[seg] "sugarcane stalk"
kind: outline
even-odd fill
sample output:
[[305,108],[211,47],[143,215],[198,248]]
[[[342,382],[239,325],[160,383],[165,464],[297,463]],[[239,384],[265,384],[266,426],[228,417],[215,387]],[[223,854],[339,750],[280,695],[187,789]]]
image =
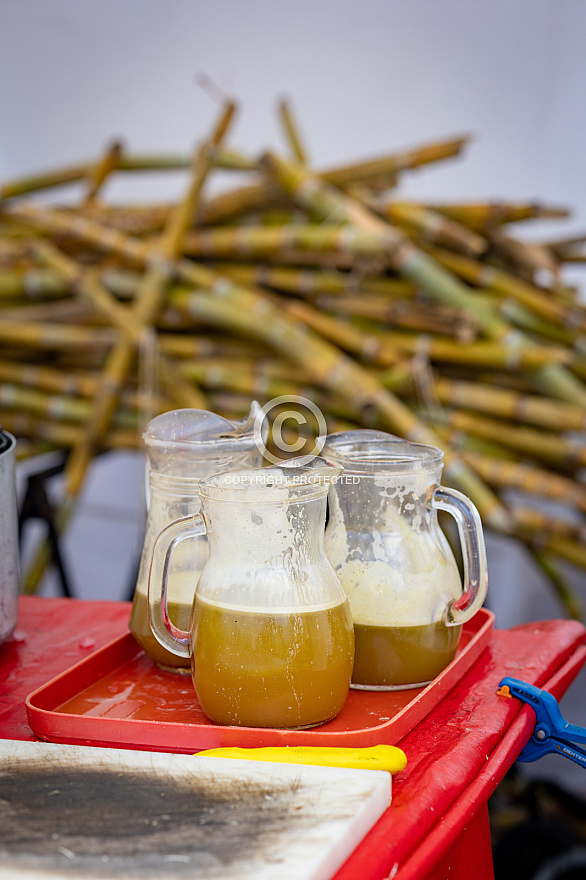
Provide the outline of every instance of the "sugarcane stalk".
[[551,251],[542,245],[524,242],[513,238],[506,234],[500,229],[492,229],[488,234],[489,241],[501,255],[527,272],[529,277],[533,278],[536,272],[543,271],[550,273],[553,277],[557,276],[559,265]]
[[24,298],[28,300],[42,300],[60,297],[68,293],[67,287],[55,273],[44,269],[5,269],[0,271],[0,298],[10,300]]
[[0,342],[9,343],[47,350],[57,350],[65,348],[80,349],[96,349],[103,350],[111,347],[116,340],[116,332],[109,328],[93,328],[52,323],[52,324],[43,323],[1,320],[0,325]]
[[428,206],[434,210],[464,225],[481,232],[504,224],[534,219],[554,219],[567,218],[570,213],[568,209],[544,205],[537,203],[520,204],[510,203],[491,203],[463,202],[461,203],[436,203]]
[[[545,340],[550,340],[570,348],[579,344],[579,340],[573,332],[564,327],[538,316],[533,312],[514,299],[500,297],[498,307],[501,315],[512,324],[522,330],[541,337]],[[492,291],[487,291],[489,296]]]
[[392,155],[372,160],[330,169],[319,174],[325,181],[342,188],[348,185],[364,184],[369,185],[373,180],[379,182],[381,178],[388,177],[393,182],[397,174],[409,170],[413,170],[427,164],[458,156],[471,138],[467,135],[433,142]]
[[96,392],[98,380],[96,376],[85,374],[67,372],[43,365],[24,363],[16,363],[12,361],[0,360],[0,381],[26,386],[45,391],[85,397],[92,397]]
[[[79,425],[44,420],[30,414],[5,410],[2,414],[3,425],[5,429],[18,436],[29,436],[35,439],[43,440],[59,448],[71,448],[82,441],[84,434],[84,428]],[[107,449],[137,449],[139,445],[139,437],[135,428],[111,428],[101,442],[100,448]],[[47,564],[46,547],[42,544],[30,572],[35,572],[41,563]],[[22,585],[22,592],[27,593],[34,591],[34,586],[27,578]],[[57,524],[65,518],[61,506]]]
[[90,204],[96,201],[98,195],[110,173],[118,168],[123,151],[123,147],[121,141],[115,141],[108,146],[104,154],[90,171],[87,177],[87,188],[84,199],[84,204]]
[[289,378],[283,379],[260,374],[257,370],[248,366],[242,369],[235,370],[231,367],[189,362],[183,365],[182,373],[197,382],[207,389],[221,389],[246,394],[253,398],[264,402],[283,395],[294,395],[313,398],[314,388],[310,386],[298,383]]
[[412,297],[416,291],[413,284],[397,278],[386,278],[371,277],[367,274],[354,272],[345,274],[318,269],[300,269],[281,266],[253,265],[215,262],[214,267],[217,272],[245,285],[269,287],[280,291],[293,293],[304,298],[311,298],[323,294],[337,295],[343,301],[347,294],[359,291],[363,294],[377,295],[388,300],[397,297]]
[[464,343],[449,339],[398,331],[377,331],[379,335],[393,346],[409,355],[424,354],[433,362],[442,362],[497,369],[501,368],[536,371],[551,363],[568,364],[573,363],[571,351],[557,347],[533,345],[529,348],[517,347],[515,338],[506,340],[509,344],[481,340],[470,343]]
[[[249,376],[251,382],[257,381],[260,385],[275,381],[283,383],[292,381],[291,376],[293,365],[284,361],[273,358],[255,359],[253,355],[246,358],[207,357],[180,363],[179,367],[185,375],[204,375],[209,381],[213,384],[214,376],[223,377],[235,376],[244,375]],[[295,370],[295,381],[307,385],[311,384],[309,375],[296,365]]]
[[160,204],[133,206],[121,206],[104,204],[100,202],[92,202],[92,203],[76,206],[75,213],[95,220],[114,229],[118,229],[123,232],[136,235],[151,235],[160,233],[169,215],[171,209],[168,204]]
[[521,394],[508,390],[476,382],[457,381],[436,377],[434,385],[435,392],[441,403],[452,407],[476,410],[505,419],[514,420],[540,426],[555,431],[583,431],[586,427],[586,409],[546,398]]
[[82,180],[87,176],[89,165],[81,164],[41,174],[6,182],[0,186],[0,200],[6,200],[15,197],[65,184]]
[[[84,424],[89,420],[93,404],[89,400],[62,394],[50,394],[46,392],[0,381],[0,405],[8,408],[31,413],[59,421],[71,422]],[[114,415],[113,422],[117,427],[131,427],[137,430],[138,423],[136,412],[132,412],[126,408],[119,408]]]
[[2,320],[12,323],[37,324],[88,325],[97,326],[97,322],[93,321],[94,310],[88,307],[88,304],[81,301],[68,298],[69,299],[52,300],[33,304],[7,307],[2,310]]
[[[497,441],[471,435],[459,430],[445,425],[442,418],[436,417],[434,423],[436,431],[443,441],[458,451],[462,458],[468,460],[466,453],[476,453],[491,460],[514,462],[520,462],[520,453],[504,446]],[[496,488],[496,483],[486,480],[488,484]],[[481,475],[480,469],[474,468]]]
[[475,256],[482,254],[488,247],[488,240],[460,224],[431,209],[415,203],[395,200],[387,204],[378,206],[378,213],[392,223],[401,227],[419,232],[428,241],[454,248],[458,251]]
[[586,242],[586,235],[582,235],[551,239],[541,242],[541,245],[550,251],[560,260],[564,260],[565,255],[570,254],[577,248],[582,248]]
[[514,299],[536,314],[549,321],[556,322],[569,329],[584,331],[586,327],[586,315],[581,308],[569,309],[565,304],[546,295],[533,286],[496,267],[481,263],[465,256],[434,247],[432,252],[434,256],[442,265],[466,280],[480,287],[491,289]]
[[405,358],[395,348],[378,337],[365,332],[336,318],[324,314],[306,303],[292,300],[282,300],[279,304],[283,309],[343,349],[357,355],[361,360],[382,366],[394,365]]
[[473,341],[477,334],[478,326],[452,306],[419,302],[412,299],[406,300],[397,298],[392,300],[383,295],[362,292],[358,294],[349,294],[343,297],[327,295],[320,295],[315,298],[315,306],[319,309],[339,315],[353,317],[362,317],[388,325],[428,333],[453,336],[463,342]]
[[462,411],[450,410],[446,415],[447,423],[458,430],[497,441],[516,450],[564,469],[572,470],[586,465],[586,449],[582,443],[561,436],[490,419]]
[[[94,169],[94,163],[87,162],[6,182],[0,186],[0,200],[8,199],[87,179]],[[193,159],[187,155],[138,154],[119,157],[117,170],[132,172],[175,170],[188,169]],[[229,168],[233,167],[253,169],[255,165],[254,161],[240,157],[237,162],[232,154],[230,158],[218,149],[219,145],[215,145],[215,161],[219,167]]]
[[514,504],[512,508],[516,519],[519,524],[542,539],[546,535],[553,535],[562,536],[574,541],[586,542],[586,524],[582,521],[577,521],[553,516],[531,507]]
[[[94,270],[86,270],[52,245],[46,242],[39,242],[34,247],[35,255],[51,267],[67,281],[73,290],[79,291],[98,311],[124,334],[135,349],[139,347],[144,339],[145,325],[138,320],[132,309],[120,305],[100,283]],[[194,385],[186,381],[164,354],[159,354],[158,366],[160,375],[170,396],[178,407],[201,408],[204,404],[204,398]]]
[[264,350],[256,344],[248,340],[220,337],[199,337],[162,333],[158,335],[161,351],[167,353],[170,357],[182,359],[193,359],[215,357],[238,359],[243,358],[252,358],[271,354],[272,350],[267,346]]
[[307,160],[307,154],[299,133],[298,127],[293,117],[292,111],[289,103],[286,99],[282,99],[278,105],[278,112],[285,136],[294,158],[301,163],[305,164]]
[[279,256],[293,248],[310,251],[313,258],[314,252],[339,253],[355,256],[377,257],[385,256],[387,248],[392,245],[397,237],[391,227],[389,231],[381,224],[378,229],[353,229],[341,228],[339,223],[328,222],[323,224],[293,223],[280,226],[225,226],[191,232],[185,239],[184,252],[190,256],[200,258],[221,258],[237,254],[255,259],[266,256],[272,252]]

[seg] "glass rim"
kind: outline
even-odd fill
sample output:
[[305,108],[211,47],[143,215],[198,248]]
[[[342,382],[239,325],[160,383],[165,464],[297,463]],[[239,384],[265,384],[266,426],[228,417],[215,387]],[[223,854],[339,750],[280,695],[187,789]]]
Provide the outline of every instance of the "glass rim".
[[427,471],[443,464],[444,452],[439,447],[415,442],[377,430],[353,430],[328,435],[321,456],[327,461],[342,467],[345,473],[366,473],[376,471],[376,476],[385,473],[408,474]]

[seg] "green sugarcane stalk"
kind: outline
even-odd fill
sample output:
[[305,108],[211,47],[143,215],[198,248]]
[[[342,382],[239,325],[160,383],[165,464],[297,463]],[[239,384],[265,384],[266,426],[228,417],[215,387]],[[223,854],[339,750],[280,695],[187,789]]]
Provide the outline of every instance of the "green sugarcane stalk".
[[476,336],[478,329],[477,324],[472,322],[452,306],[419,302],[413,299],[402,299],[396,298],[392,300],[383,295],[360,292],[359,294],[349,294],[343,297],[327,295],[320,295],[315,298],[317,308],[337,315],[375,320],[383,324],[426,333],[453,336],[463,342],[472,342]]
[[378,331],[378,335],[392,346],[409,355],[420,354],[430,359],[433,363],[440,362],[478,367],[516,369],[539,371],[549,364],[556,363],[572,363],[572,355],[569,351],[551,346],[540,346],[534,345],[530,348],[518,347],[514,338],[506,340],[509,344],[481,340],[470,343],[463,343],[455,340],[399,331]]
[[535,314],[549,321],[560,324],[567,329],[586,330],[586,312],[580,307],[569,308],[563,303],[550,297],[533,286],[500,269],[486,264],[482,264],[470,258],[433,247],[433,255],[444,266],[461,277],[478,286],[489,289],[516,300]]
[[444,413],[449,425],[464,432],[489,439],[493,439],[524,454],[547,462],[555,466],[570,470],[586,466],[586,449],[581,442],[565,438],[559,435],[536,430],[498,421],[463,411],[450,410]]
[[565,431],[582,431],[586,429],[586,409],[550,399],[536,396],[531,396],[477,382],[454,381],[437,376],[434,385],[435,392],[441,403],[458,408],[470,409],[507,419],[525,422],[552,430]]
[[69,292],[67,286],[53,271],[41,269],[2,269],[0,273],[0,299],[9,299],[42,300],[56,298],[63,296]]
[[[22,436],[48,442],[58,448],[71,448],[81,441],[84,435],[84,429],[81,425],[68,424],[64,422],[47,421],[27,413],[6,410],[2,412],[3,425],[5,429],[18,436]],[[100,449],[137,449],[139,445],[139,439],[138,432],[133,428],[111,428],[101,442]],[[45,545],[42,545],[38,554],[37,567],[45,559]],[[21,589],[25,593],[29,593],[34,589],[28,580],[24,580]]]
[[90,171],[87,176],[87,188],[83,202],[87,205],[96,201],[98,195],[109,175],[119,167],[120,161],[123,151],[122,142],[115,141],[108,146],[104,154]]
[[543,271],[550,273],[555,279],[558,271],[559,265],[552,252],[547,248],[539,244],[527,243],[513,238],[506,234],[500,229],[489,230],[488,236],[489,240],[499,255],[526,272],[529,278],[533,279],[536,272]]
[[[92,404],[90,400],[59,394],[53,394],[5,382],[0,382],[0,406],[42,416],[59,422],[63,421],[84,424],[89,420],[92,410]],[[127,408],[118,408],[113,419],[113,424],[118,427],[122,427],[138,429],[138,418],[136,412],[132,412]]]
[[52,324],[34,322],[10,321],[3,319],[0,323],[0,341],[17,345],[23,345],[46,350],[58,350],[66,348],[77,349],[95,349],[99,350],[108,349],[116,340],[116,332],[108,328],[93,328],[52,323]]
[[[139,322],[132,309],[120,305],[100,283],[95,271],[85,269],[53,246],[46,242],[40,242],[34,248],[35,255],[61,275],[69,284],[73,290],[78,290],[106,319],[123,333],[134,348],[138,349],[145,340],[145,325]],[[164,354],[159,354],[158,365],[161,377],[170,396],[178,407],[202,408],[205,402],[202,394],[194,385],[186,381]]]
[[488,240],[460,224],[429,208],[415,203],[394,200],[378,207],[378,213],[390,222],[403,228],[414,230],[423,235],[426,240],[447,246],[464,253],[476,256],[485,252],[488,247]]
[[67,372],[43,365],[24,363],[16,363],[12,361],[0,360],[0,381],[26,386],[45,391],[85,397],[93,397],[97,387],[97,376],[92,376],[85,374]]
[[571,214],[567,208],[558,208],[537,203],[520,204],[510,203],[493,203],[463,202],[461,203],[436,203],[427,206],[434,210],[464,225],[481,232],[505,224],[534,219],[555,219],[566,218]]
[[342,301],[347,294],[358,292],[365,294],[377,295],[388,300],[398,297],[413,297],[416,288],[411,283],[395,278],[379,278],[355,273],[345,274],[318,269],[300,269],[280,266],[254,265],[214,262],[214,268],[220,274],[225,275],[243,285],[261,286],[295,294],[304,298],[311,298],[323,294],[337,295]]
[[289,103],[286,99],[282,99],[278,105],[278,110],[279,116],[287,142],[295,159],[303,164],[307,162],[307,154],[301,138],[297,124],[293,117],[293,114]]

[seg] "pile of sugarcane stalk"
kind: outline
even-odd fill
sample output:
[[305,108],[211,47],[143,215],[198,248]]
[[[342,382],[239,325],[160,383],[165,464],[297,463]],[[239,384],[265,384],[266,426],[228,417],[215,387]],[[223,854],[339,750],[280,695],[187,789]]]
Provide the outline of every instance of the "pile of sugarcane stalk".
[[[417,168],[460,155],[467,138],[444,140],[386,156],[317,172],[311,169],[288,103],[279,104],[287,156],[269,152],[251,159],[225,146],[236,107],[227,100],[212,131],[190,157],[128,155],[117,141],[97,161],[0,185],[0,400],[2,425],[20,438],[21,455],[67,449],[64,498],[58,513],[58,528],[65,529],[93,456],[105,449],[138,447],[145,419],[168,409],[197,406],[240,418],[254,397],[262,403],[284,394],[309,398],[323,410],[329,430],[368,425],[445,449],[444,481],[466,493],[477,505],[485,527],[521,539],[545,572],[570,616],[580,616],[581,609],[560,560],[586,569],[585,525],[586,309],[577,291],[562,281],[562,265],[586,260],[583,237],[529,245],[511,232],[512,223],[567,217],[569,212],[537,204],[485,203],[426,204],[397,198],[396,185]],[[115,205],[99,198],[110,174],[185,168],[189,177],[183,198],[176,204]],[[73,182],[83,189],[78,202],[58,208],[30,199],[31,194]],[[43,546],[22,581],[25,592],[36,589],[49,558]],[[238,183],[226,192],[210,194],[209,180],[217,169],[231,169]]]

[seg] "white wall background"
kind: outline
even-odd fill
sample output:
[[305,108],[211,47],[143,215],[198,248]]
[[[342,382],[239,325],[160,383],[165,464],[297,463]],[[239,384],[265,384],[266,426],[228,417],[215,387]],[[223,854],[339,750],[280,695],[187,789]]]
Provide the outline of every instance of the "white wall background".
[[[132,152],[188,152],[208,131],[216,112],[214,102],[195,80],[202,72],[239,101],[241,108],[230,143],[250,153],[284,146],[274,110],[278,97],[290,97],[313,163],[320,167],[398,150],[424,141],[469,132],[475,137],[463,158],[405,176],[400,194],[429,199],[500,199],[538,200],[573,208],[573,219],[552,225],[532,224],[522,234],[532,237],[586,230],[586,3],[582,0],[383,0],[271,0],[91,0],[0,0],[0,180],[96,157],[110,139],[120,136]],[[64,548],[78,589],[83,596],[115,598],[124,595],[140,543],[142,508],[141,457],[121,455],[101,459],[94,469]],[[492,604],[500,627],[561,614],[558,605],[521,550],[493,537],[489,541]],[[182,174],[115,180],[106,193],[112,198],[167,198],[180,192]],[[573,721],[583,702],[573,697],[567,712]],[[576,574],[575,581],[586,601],[585,576]]]

